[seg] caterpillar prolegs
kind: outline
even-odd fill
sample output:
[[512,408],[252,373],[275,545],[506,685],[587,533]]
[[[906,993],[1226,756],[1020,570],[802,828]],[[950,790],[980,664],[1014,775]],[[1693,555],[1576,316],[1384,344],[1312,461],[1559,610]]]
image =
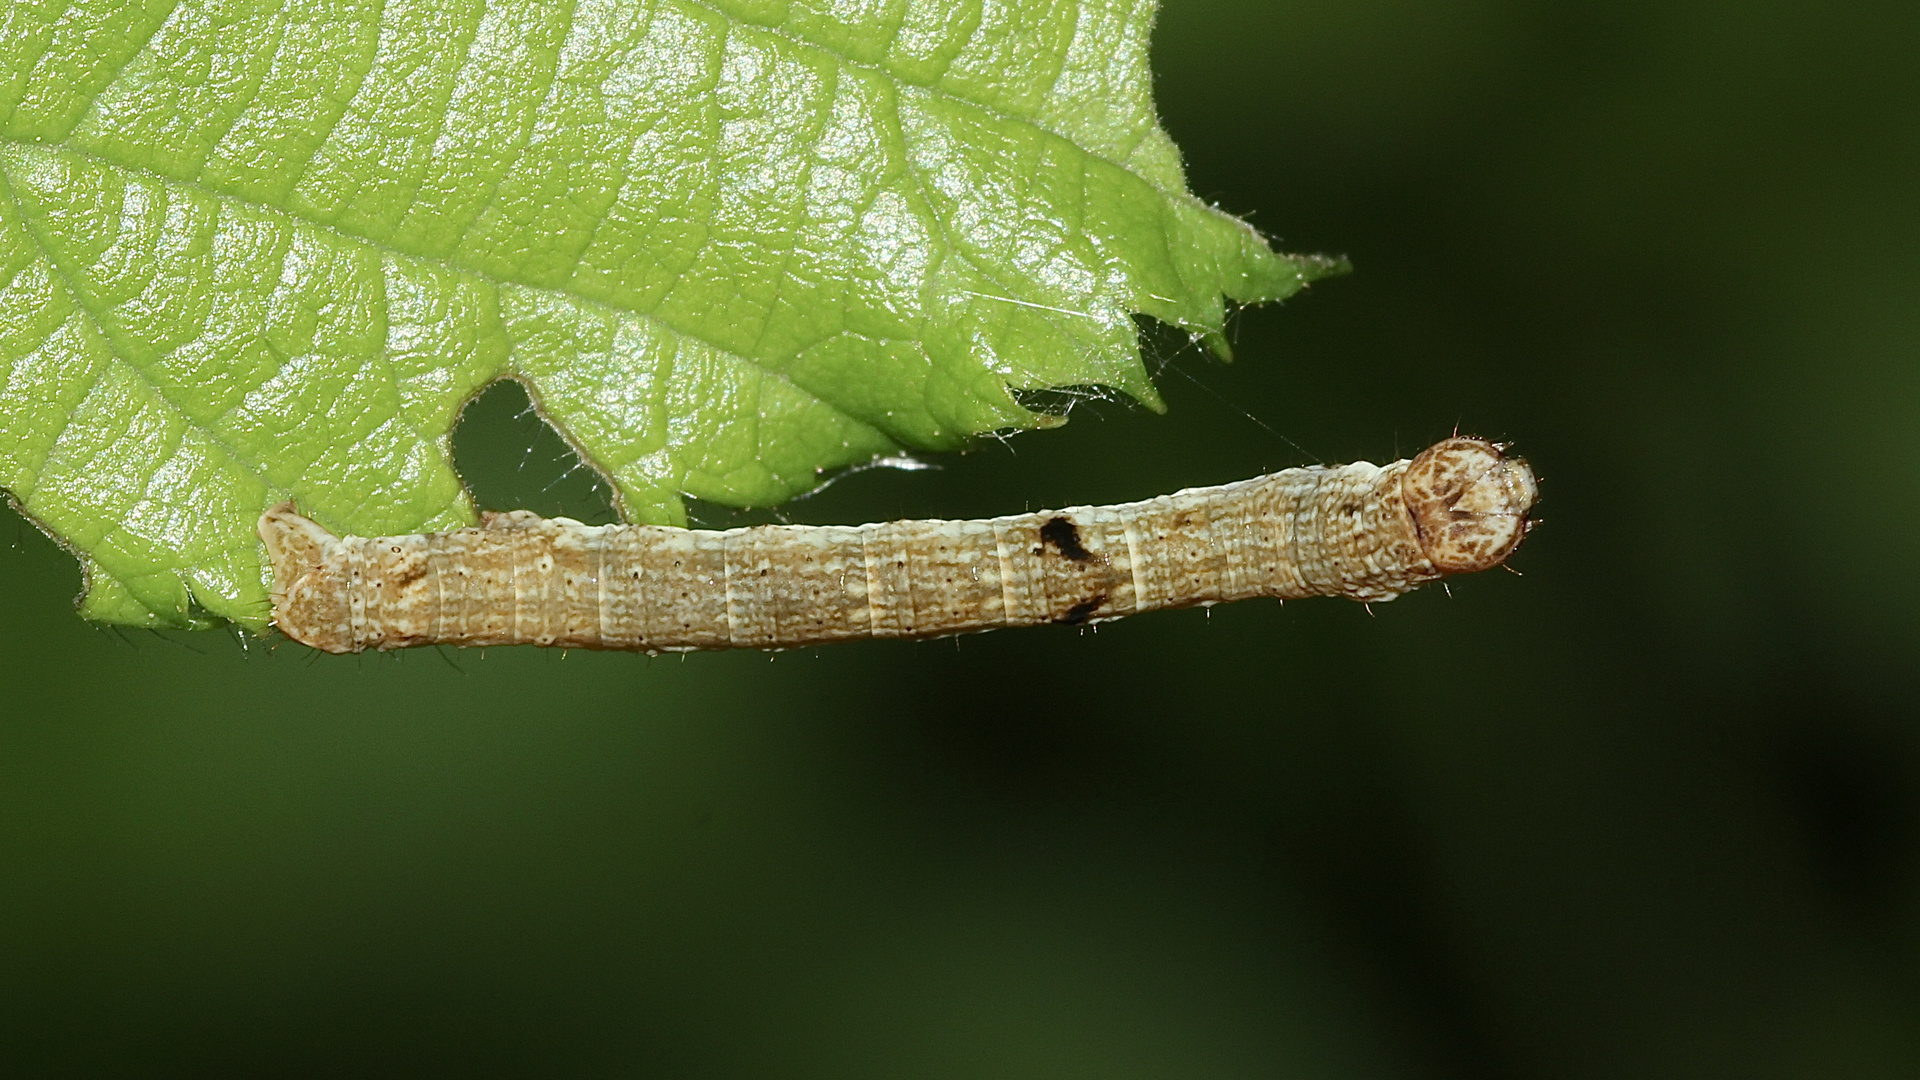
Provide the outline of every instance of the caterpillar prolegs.
[[429,644],[473,646],[517,644],[657,651],[747,647],[773,649],[860,638],[926,638],[1014,626],[1093,623],[1146,611],[1259,597],[1343,596],[1362,601],[1386,601],[1429,581],[1499,565],[1523,538],[1538,489],[1528,464],[1481,440],[1455,437],[1394,464],[1296,468],[1240,482],[1114,506],[1079,507],[981,520],[913,520],[854,526],[762,526],[721,532],[638,525],[593,526],[519,511],[484,515],[483,526],[446,533],[368,538],[334,535],[285,504],[266,512],[258,526],[273,568],[273,621],[289,638],[337,654]]

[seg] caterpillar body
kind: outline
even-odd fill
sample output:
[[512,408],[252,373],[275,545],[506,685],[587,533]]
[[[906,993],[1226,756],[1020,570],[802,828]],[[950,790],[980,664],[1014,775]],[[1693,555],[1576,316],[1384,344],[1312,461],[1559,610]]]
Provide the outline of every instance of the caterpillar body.
[[925,638],[1033,624],[1089,624],[1146,611],[1259,597],[1341,596],[1383,602],[1443,576],[1499,565],[1523,538],[1538,488],[1527,463],[1482,440],[1453,437],[1406,461],[1292,469],[1245,481],[1136,502],[965,521],[919,520],[852,526],[766,526],[720,531],[634,525],[593,526],[519,511],[484,515],[482,527],[435,534],[365,538],[334,535],[287,504],[270,509],[258,523],[273,571],[273,622],[288,637],[336,654],[432,644],[471,646],[530,644],[576,648],[670,651],[740,647],[775,649],[860,638]]

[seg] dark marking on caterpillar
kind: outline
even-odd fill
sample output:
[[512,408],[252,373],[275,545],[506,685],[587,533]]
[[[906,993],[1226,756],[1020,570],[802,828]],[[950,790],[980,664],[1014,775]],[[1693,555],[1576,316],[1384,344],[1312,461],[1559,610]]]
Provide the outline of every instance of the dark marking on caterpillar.
[[1109,600],[1107,594],[1099,594],[1089,599],[1076,603],[1058,620],[1060,624],[1072,626],[1084,623]]
[[1089,561],[1094,557],[1082,544],[1078,529],[1072,521],[1063,516],[1054,516],[1042,525],[1039,532],[1042,539],[1056,548],[1064,557],[1077,562]]

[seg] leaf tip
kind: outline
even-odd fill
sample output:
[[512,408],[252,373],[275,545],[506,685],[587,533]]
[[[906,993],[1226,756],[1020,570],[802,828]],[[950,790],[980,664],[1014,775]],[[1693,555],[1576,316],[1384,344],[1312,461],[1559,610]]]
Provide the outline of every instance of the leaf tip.
[[1317,254],[1299,254],[1288,256],[1296,264],[1302,287],[1325,278],[1341,276],[1352,272],[1353,266],[1349,258],[1344,255],[1332,256]]

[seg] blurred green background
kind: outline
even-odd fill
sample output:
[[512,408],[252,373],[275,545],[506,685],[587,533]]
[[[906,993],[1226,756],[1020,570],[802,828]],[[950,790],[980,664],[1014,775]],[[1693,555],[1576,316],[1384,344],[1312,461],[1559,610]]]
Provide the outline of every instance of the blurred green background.
[[[508,651],[336,658],[227,635],[113,633],[73,617],[74,564],[12,514],[0,527],[0,1061],[11,1075],[421,1074],[706,1077],[1908,1077],[1920,1074],[1920,556],[1920,5],[1894,3],[1167,0],[1155,49],[1165,121],[1187,153],[1194,189],[1302,250],[1350,254],[1356,273],[1239,319],[1233,367],[1152,335],[1170,414],[1090,402],[1064,428],[940,461],[939,472],[861,472],[781,512],[798,522],[979,515],[1146,496],[1314,460],[1390,459],[1455,430],[1515,441],[1544,476],[1543,524],[1514,566],[1367,611],[1343,602],[1265,603],[936,642],[666,658]],[[484,502],[590,514],[592,493],[506,391],[478,404],[458,448]],[[704,508],[708,525],[768,519]]]

